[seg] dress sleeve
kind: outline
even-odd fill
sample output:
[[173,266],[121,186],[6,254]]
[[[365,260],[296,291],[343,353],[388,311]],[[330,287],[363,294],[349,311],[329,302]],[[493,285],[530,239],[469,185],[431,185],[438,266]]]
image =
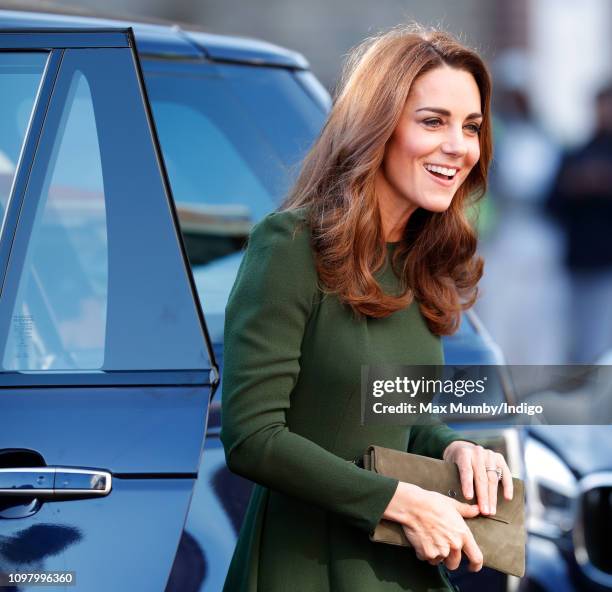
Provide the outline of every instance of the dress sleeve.
[[375,528],[397,487],[397,480],[363,470],[332,453],[308,439],[290,431],[285,416],[291,404],[291,393],[299,376],[301,345],[307,321],[317,296],[317,276],[308,234],[305,230],[298,230],[287,211],[268,216],[253,231],[226,309],[222,403],[222,441],[230,470],[262,485],[341,515],[352,524],[368,532]]

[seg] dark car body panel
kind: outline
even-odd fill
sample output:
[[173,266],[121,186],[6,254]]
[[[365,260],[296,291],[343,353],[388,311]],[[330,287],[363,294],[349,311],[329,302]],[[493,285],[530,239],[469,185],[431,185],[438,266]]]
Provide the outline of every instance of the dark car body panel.
[[[193,478],[197,475],[202,441],[205,429],[208,391],[201,383],[193,386],[170,385],[162,386],[113,386],[101,387],[40,385],[36,388],[3,389],[1,394],[2,426],[0,437],[0,448],[16,448],[39,451],[48,465],[100,468],[123,476],[135,478],[141,475],[170,475],[181,474]],[[24,428],[25,420],[30,428]]]
[[0,567],[3,573],[41,571],[75,571],[75,590],[92,591],[125,590],[135,591],[162,590],[169,573],[181,533],[185,514],[188,507],[194,479],[178,478],[123,479],[115,478],[111,495],[101,499],[72,500],[68,502],[44,502],[35,515],[25,518],[1,520]]
[[304,69],[308,69],[309,65],[306,59],[300,54],[266,42],[249,39],[224,37],[195,31],[185,31],[187,38],[203,49],[212,60],[218,61],[237,62],[254,65],[265,65]]
[[139,54],[143,56],[154,56],[160,58],[172,58],[189,59],[208,58],[214,61],[236,62],[257,65],[267,65],[301,69],[308,69],[308,62],[301,54],[266,42],[252,39],[215,35],[195,30],[183,30],[177,26],[171,27],[165,25],[134,23],[119,19],[115,19],[61,14],[57,15],[14,11],[2,11],[2,28],[28,29],[39,28],[90,28],[98,30],[104,27],[120,28],[133,27]]

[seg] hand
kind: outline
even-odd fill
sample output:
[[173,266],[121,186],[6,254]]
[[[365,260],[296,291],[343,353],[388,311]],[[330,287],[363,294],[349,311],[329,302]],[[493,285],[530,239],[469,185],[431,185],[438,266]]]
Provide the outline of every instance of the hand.
[[482,568],[483,558],[482,554],[463,518],[473,518],[479,513],[478,506],[466,504],[432,491],[425,490],[413,484],[400,482],[395,494],[382,517],[400,523],[409,542],[416,552],[417,557],[434,565],[444,562],[447,568],[453,570],[459,566],[463,550],[470,563],[470,571],[478,571]]
[[499,482],[496,472],[485,469],[489,467],[502,468],[502,483],[504,496],[507,500],[511,500],[513,496],[513,486],[511,472],[502,454],[465,441],[455,441],[448,445],[443,454],[443,460],[454,463],[458,466],[463,494],[466,499],[472,499],[475,485],[477,499],[481,514],[496,514],[497,495]]

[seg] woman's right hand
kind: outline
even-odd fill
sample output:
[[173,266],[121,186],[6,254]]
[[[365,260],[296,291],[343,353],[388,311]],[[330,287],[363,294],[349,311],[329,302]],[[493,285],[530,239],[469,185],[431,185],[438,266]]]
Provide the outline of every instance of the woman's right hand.
[[462,550],[470,562],[470,571],[478,571],[482,568],[483,558],[482,553],[463,518],[474,518],[479,512],[478,504],[470,505],[408,483],[400,482],[394,495],[383,514],[383,518],[395,521],[401,524],[408,540],[416,552],[417,557],[434,565],[444,562],[448,569],[453,570],[460,565]]

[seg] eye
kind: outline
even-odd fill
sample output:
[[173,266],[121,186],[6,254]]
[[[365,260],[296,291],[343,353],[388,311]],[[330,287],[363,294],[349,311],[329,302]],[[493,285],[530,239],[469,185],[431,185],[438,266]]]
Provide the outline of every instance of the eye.
[[463,127],[468,131],[473,134],[479,134],[481,129],[481,126],[475,123],[470,123]]
[[439,118],[429,118],[423,121],[423,123],[428,127],[433,128],[437,128],[441,126],[443,121]]

